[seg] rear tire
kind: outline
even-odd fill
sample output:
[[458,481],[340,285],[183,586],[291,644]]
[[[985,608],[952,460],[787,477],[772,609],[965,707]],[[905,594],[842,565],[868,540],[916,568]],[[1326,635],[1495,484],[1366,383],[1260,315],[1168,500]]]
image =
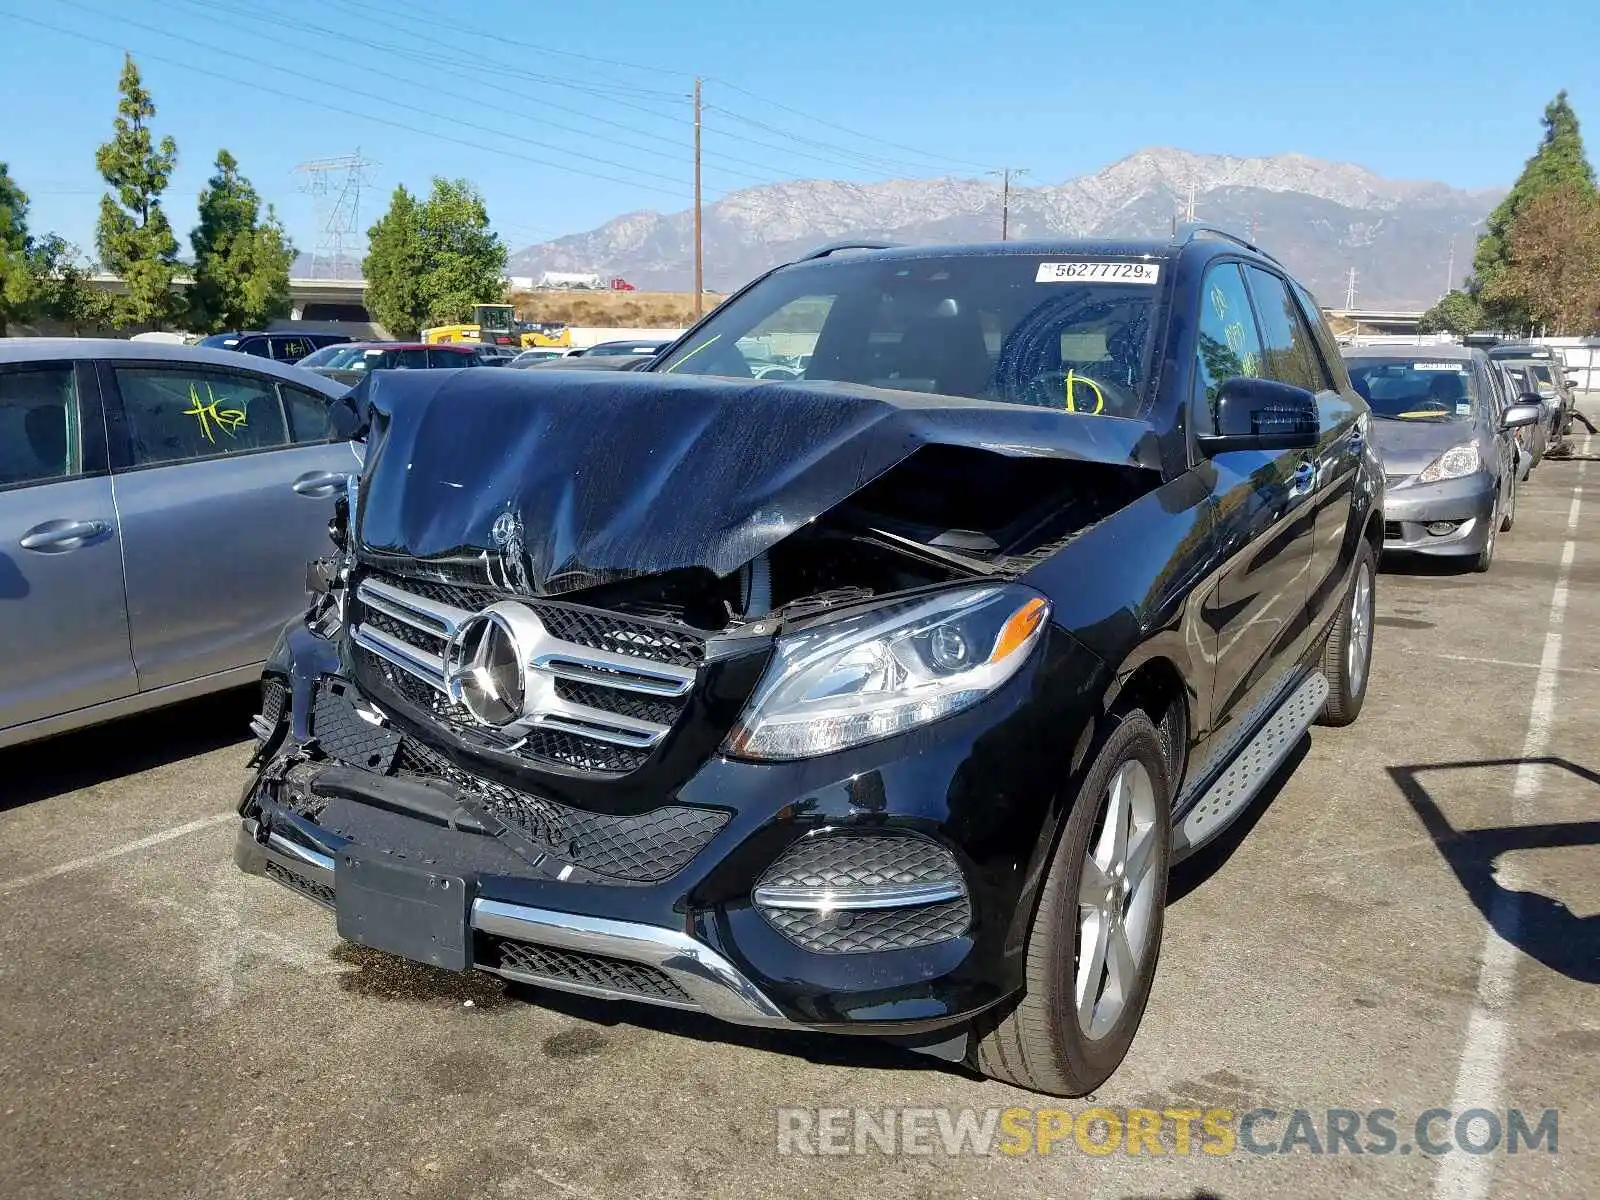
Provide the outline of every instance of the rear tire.
[[1376,557],[1370,542],[1364,536],[1360,542],[1343,608],[1330,631],[1323,648],[1321,669],[1329,684],[1329,693],[1318,719],[1319,724],[1332,727],[1347,726],[1356,720],[1364,704],[1370,672],[1373,632],[1375,620]]
[[[1052,859],[1029,936],[1023,997],[1006,1013],[979,1017],[971,1061],[984,1075],[1044,1094],[1076,1098],[1093,1091],[1113,1074],[1130,1048],[1145,1008],[1159,958],[1172,840],[1168,765],[1157,730],[1143,711],[1122,716],[1085,774]],[[1112,788],[1119,782],[1131,821],[1123,841],[1127,861],[1117,864],[1111,817],[1116,808]],[[1087,943],[1091,960],[1081,959]]]

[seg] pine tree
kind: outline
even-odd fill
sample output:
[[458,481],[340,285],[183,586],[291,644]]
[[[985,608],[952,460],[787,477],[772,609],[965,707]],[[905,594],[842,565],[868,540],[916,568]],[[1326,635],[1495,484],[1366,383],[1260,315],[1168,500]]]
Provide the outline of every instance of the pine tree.
[[120,97],[112,140],[99,147],[95,165],[115,193],[102,196],[95,243],[103,268],[122,277],[128,292],[113,304],[118,324],[162,324],[175,310],[170,286],[177,271],[178,244],[160,201],[176,162],[176,144],[169,135],[155,145],[148,123],[157,111],[132,58],[127,55],[119,84]]
[[1499,279],[1509,264],[1507,241],[1509,231],[1520,210],[1536,196],[1568,185],[1593,195],[1596,187],[1596,175],[1585,155],[1577,118],[1563,89],[1546,108],[1543,117],[1544,132],[1541,143],[1508,194],[1488,217],[1484,235],[1479,239],[1474,258],[1473,295],[1484,303],[1488,315],[1510,328],[1528,323],[1530,313],[1525,305]]
[[367,307],[377,321],[394,337],[405,339],[417,337],[428,313],[420,284],[425,267],[420,221],[420,211],[415,199],[403,185],[395,188],[388,211],[369,231],[369,250],[363,262]]
[[5,336],[8,322],[21,319],[25,316],[32,288],[32,275],[27,254],[29,243],[26,222],[29,204],[28,198],[10,176],[7,164],[0,162],[0,336]]
[[215,164],[216,170],[199,200],[199,223],[189,236],[195,257],[194,281],[188,293],[189,324],[197,331],[206,332],[257,327],[290,311],[289,271],[294,251],[270,205],[264,222],[260,219],[260,198],[249,181],[238,172],[238,163],[226,149],[219,151]]

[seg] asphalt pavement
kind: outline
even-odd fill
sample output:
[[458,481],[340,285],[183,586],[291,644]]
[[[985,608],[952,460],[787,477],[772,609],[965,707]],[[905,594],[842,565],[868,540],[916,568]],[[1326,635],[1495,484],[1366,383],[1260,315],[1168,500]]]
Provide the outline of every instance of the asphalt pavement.
[[[1548,1197],[1594,1195],[1600,1177],[1600,600],[1600,465],[1584,459],[1541,466],[1487,577],[1421,564],[1389,564],[1380,578],[1372,687],[1362,719],[1348,730],[1316,730],[1239,827],[1177,874],[1155,993],[1131,1057],[1097,1097],[1053,1102],[863,1040],[746,1031],[643,1006],[584,1000],[408,965],[338,941],[330,915],[231,865],[232,810],[246,778],[248,695],[230,695],[0,755],[0,1197],[878,1197]],[[1047,1155],[1006,1136],[988,1152],[903,1136],[892,1155],[870,1136],[779,1142],[779,1128],[936,1128],[1009,1110],[1000,1130],[1066,1129]],[[1229,1113],[1231,1152],[1178,1152],[1173,1123],[1152,1146],[1115,1139],[1131,1110]],[[1488,1153],[1430,1153],[1417,1122],[1443,1147],[1464,1111],[1493,1113],[1499,1144]],[[1354,1144],[1329,1135],[1330,1109],[1355,1112],[1364,1133]],[[1513,1119],[1545,1136],[1508,1153]],[[1469,1118],[1465,1141],[1485,1146],[1490,1117]],[[1398,1130],[1388,1151],[1368,1133],[1386,1120]]]

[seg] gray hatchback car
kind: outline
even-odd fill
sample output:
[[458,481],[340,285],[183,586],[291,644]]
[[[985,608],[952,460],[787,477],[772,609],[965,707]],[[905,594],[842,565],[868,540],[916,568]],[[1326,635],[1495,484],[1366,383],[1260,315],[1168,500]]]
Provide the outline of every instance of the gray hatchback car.
[[0,339],[0,648],[0,748],[254,680],[280,629],[304,604],[307,561],[324,552],[335,499],[359,464],[350,443],[330,441],[326,405],[347,388],[294,367],[220,350],[139,342],[78,339]]
[[1452,344],[1420,345],[1347,346],[1342,351],[1353,384],[1372,409],[1374,437],[1385,465],[1385,550],[1462,557],[1479,571],[1489,570],[1498,533],[1510,529],[1514,521],[1520,452],[1513,431],[1539,422],[1541,406],[1507,395],[1483,351]]

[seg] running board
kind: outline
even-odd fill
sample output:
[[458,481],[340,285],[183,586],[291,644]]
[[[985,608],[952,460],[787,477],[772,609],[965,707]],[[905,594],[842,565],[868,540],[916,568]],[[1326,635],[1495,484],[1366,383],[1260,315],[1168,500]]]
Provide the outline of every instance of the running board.
[[1188,854],[1221,832],[1252,800],[1264,782],[1279,767],[1322,710],[1330,689],[1324,673],[1316,671],[1297,687],[1238,752],[1217,779],[1181,820],[1174,834],[1174,855]]

